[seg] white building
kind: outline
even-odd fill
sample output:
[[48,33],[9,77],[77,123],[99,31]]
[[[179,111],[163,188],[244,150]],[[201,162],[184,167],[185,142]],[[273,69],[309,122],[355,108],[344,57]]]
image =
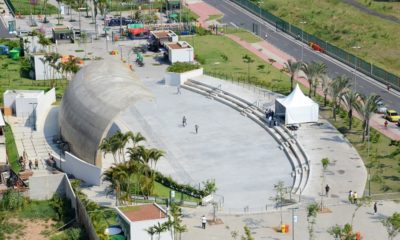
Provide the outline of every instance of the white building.
[[42,90],[8,90],[3,94],[4,102],[4,107],[7,111],[11,110],[12,114],[18,117],[30,119],[36,124],[33,126],[40,126],[46,116],[48,111],[56,100],[55,88],[53,88],[46,93]]
[[175,43],[165,43],[165,46],[168,52],[168,56],[169,60],[171,63],[180,62],[193,62],[194,60],[194,50],[192,46],[190,45],[185,41],[179,41]]
[[[147,233],[145,229],[147,229],[158,224],[158,223],[162,224],[168,221],[169,218],[167,212],[154,202],[154,204],[136,205],[135,206],[117,207],[116,209],[118,213],[118,221],[127,240],[138,240],[151,239],[151,236]],[[173,230],[169,230],[161,233],[159,240],[173,240]],[[158,236],[158,234],[155,236],[154,237]]]
[[61,73],[62,72],[57,72],[57,70],[44,61],[46,57],[42,54],[33,54],[29,57],[31,58],[31,63],[34,69],[34,76],[29,76],[37,80],[43,80],[58,79],[62,79],[63,77]]

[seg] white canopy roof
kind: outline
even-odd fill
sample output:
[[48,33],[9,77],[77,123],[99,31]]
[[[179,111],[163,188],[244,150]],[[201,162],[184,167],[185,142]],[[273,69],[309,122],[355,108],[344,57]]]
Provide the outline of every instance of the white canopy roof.
[[309,122],[318,122],[318,114],[319,108],[318,104],[308,97],[304,95],[299,86],[297,84],[295,88],[287,97],[281,98],[277,98],[275,104],[275,111],[278,116],[285,116],[285,124],[289,124]]

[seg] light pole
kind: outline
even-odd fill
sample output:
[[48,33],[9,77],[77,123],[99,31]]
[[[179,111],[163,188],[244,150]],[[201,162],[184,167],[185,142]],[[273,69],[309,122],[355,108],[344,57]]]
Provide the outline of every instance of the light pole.
[[292,208],[288,208],[292,210],[292,240],[295,240],[295,224],[297,221],[297,216],[294,215],[294,211],[298,209],[298,207],[294,207]]
[[[355,57],[354,72],[354,91],[357,91],[357,83],[356,79],[357,65],[357,58],[358,57],[354,56]],[[353,49],[360,49],[361,47],[357,45],[358,46],[352,46]]]
[[[367,162],[369,162],[370,150],[370,128],[368,125],[368,134],[367,151]],[[371,175],[370,170],[371,166],[367,169],[369,170],[368,173],[368,186],[369,190],[368,191],[370,197],[371,195]]]
[[[302,49],[301,56],[301,60],[303,63],[304,51],[303,41],[304,39],[304,32],[303,27],[301,27],[302,33],[302,37],[301,41],[302,43],[301,42]],[[305,24],[308,22],[304,21],[300,21],[300,24]]]

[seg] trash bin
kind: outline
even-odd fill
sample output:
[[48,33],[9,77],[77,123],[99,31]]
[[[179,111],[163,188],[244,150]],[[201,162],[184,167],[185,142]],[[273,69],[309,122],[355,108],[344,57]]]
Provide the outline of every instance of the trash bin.
[[16,60],[18,60],[20,56],[20,51],[16,50],[17,49],[12,49],[9,53],[9,54],[11,58],[11,59]]
[[286,233],[289,232],[289,225],[287,224],[282,224],[281,227],[281,231],[282,233]]

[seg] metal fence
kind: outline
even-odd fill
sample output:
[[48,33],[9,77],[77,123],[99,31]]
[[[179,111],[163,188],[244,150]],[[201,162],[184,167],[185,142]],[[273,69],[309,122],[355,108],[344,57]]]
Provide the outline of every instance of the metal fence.
[[314,36],[293,25],[265,10],[258,7],[258,5],[248,0],[229,0],[246,9],[255,15],[260,17],[264,20],[275,26],[277,30],[280,30],[296,38],[301,36],[300,40],[307,44],[311,42],[315,43],[321,46],[326,54],[354,68],[368,76],[384,84],[390,84],[395,89],[400,90],[400,77],[384,70],[348,52]]

